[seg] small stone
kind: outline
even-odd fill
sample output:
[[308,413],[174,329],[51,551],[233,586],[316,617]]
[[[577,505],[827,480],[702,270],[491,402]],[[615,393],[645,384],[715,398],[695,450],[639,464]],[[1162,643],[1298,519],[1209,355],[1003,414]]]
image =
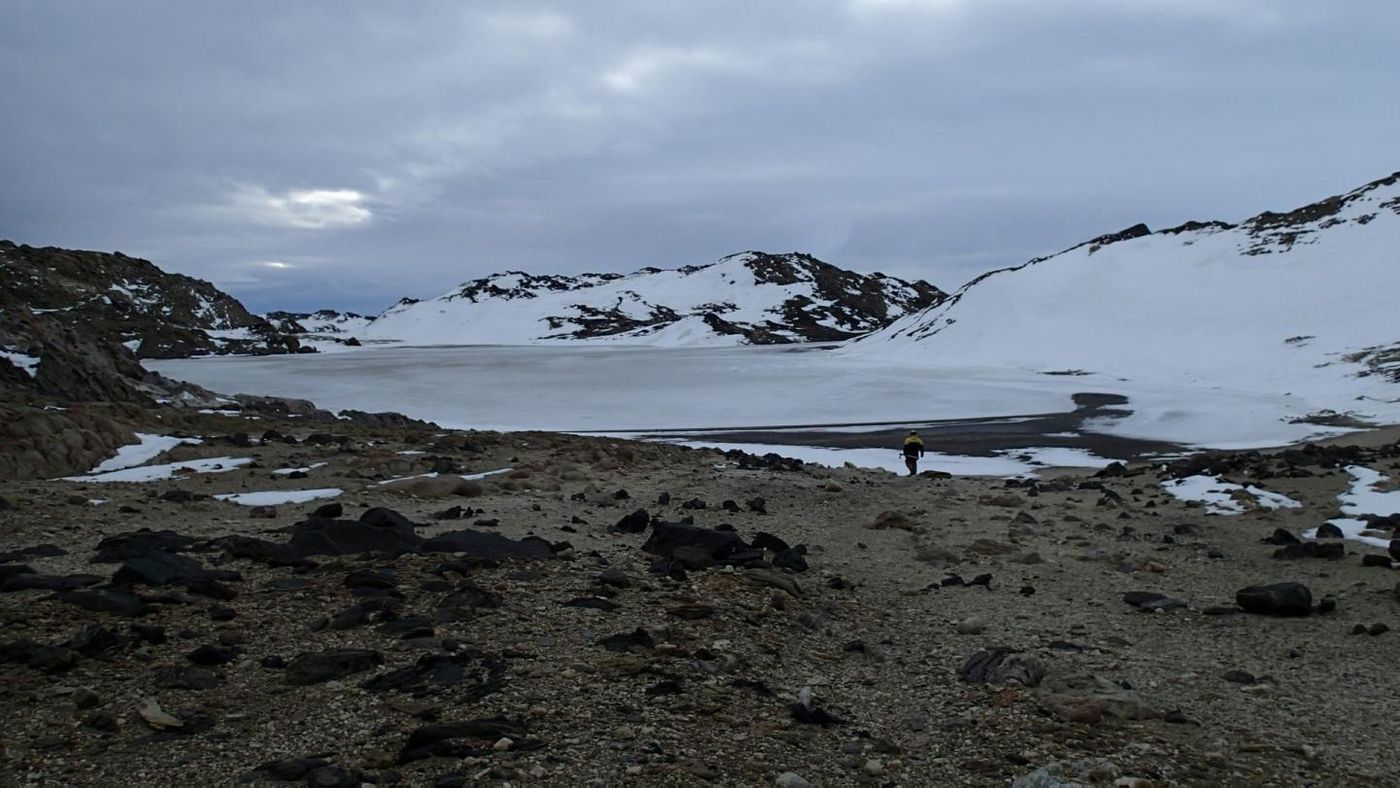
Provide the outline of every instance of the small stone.
[[970,635],[976,635],[985,632],[987,625],[981,618],[975,617],[970,617],[958,623],[956,629],[959,634]]
[[507,751],[513,748],[515,743],[514,740],[508,737],[501,737],[492,745],[492,749],[499,752]]
[[788,771],[779,774],[775,780],[774,785],[778,788],[807,788],[811,784],[797,773]]
[[157,731],[182,728],[184,723],[163,710],[155,698],[146,698],[137,709],[139,715],[149,726]]
[[886,770],[886,763],[882,760],[877,758],[873,758],[866,761],[862,768],[865,773],[871,776],[879,776],[884,774]]

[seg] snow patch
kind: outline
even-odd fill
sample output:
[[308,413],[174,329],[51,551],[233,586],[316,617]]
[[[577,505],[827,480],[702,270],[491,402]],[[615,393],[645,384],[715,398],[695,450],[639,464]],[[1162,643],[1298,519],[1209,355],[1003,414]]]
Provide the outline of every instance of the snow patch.
[[231,471],[255,461],[252,457],[218,457],[205,459],[159,465],[139,466],[97,474],[68,477],[63,478],[67,481],[101,483],[126,482],[146,482],[187,478],[176,473],[219,473]]
[[164,452],[182,444],[202,444],[201,440],[193,438],[181,438],[141,433],[135,433],[139,443],[126,445],[118,448],[116,456],[103,461],[89,471],[89,474],[97,474],[129,468],[142,465],[154,459]]
[[213,495],[216,500],[226,501],[246,506],[271,506],[285,504],[302,503],[314,500],[336,497],[342,494],[344,490],[337,488],[323,488],[319,489],[262,491],[243,493]]
[[1255,505],[1264,509],[1301,508],[1302,504],[1286,496],[1251,485],[1246,486],[1224,481],[1218,477],[1202,475],[1164,481],[1162,487],[1181,501],[1198,501],[1204,504],[1207,514],[1233,515],[1243,514],[1245,507],[1240,498],[1245,497],[1252,498]]
[[312,470],[327,465],[327,462],[319,462],[303,467],[293,467],[276,469],[272,472],[277,475],[290,475],[296,473],[308,473]]
[[[1393,486],[1395,482],[1386,475],[1366,466],[1350,466],[1346,468],[1353,481],[1350,489],[1337,497],[1342,503],[1340,508],[1343,514],[1385,516],[1400,514],[1400,489],[1380,490],[1384,486]],[[1359,516],[1327,520],[1342,531],[1344,538],[1387,549],[1392,536],[1376,531],[1368,532],[1369,524]],[[1303,538],[1316,539],[1316,528],[1302,532]]]
[[29,375],[32,378],[37,375],[37,368],[40,363],[41,359],[37,357],[12,351],[4,350],[0,350],[0,358],[6,359],[12,364]]

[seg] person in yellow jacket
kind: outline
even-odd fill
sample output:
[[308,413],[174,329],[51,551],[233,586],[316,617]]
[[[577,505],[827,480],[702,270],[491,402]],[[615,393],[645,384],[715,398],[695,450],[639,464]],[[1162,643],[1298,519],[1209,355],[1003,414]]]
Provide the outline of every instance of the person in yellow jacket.
[[916,476],[918,459],[924,455],[924,448],[922,440],[916,431],[910,430],[903,443],[902,452],[909,476]]

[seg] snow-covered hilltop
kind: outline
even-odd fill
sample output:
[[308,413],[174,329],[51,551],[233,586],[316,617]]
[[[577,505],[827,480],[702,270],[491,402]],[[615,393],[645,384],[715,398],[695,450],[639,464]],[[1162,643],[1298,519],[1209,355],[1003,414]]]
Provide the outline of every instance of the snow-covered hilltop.
[[1395,408],[1400,389],[1388,384],[1400,377],[1400,322],[1394,301],[1400,292],[1400,172],[1349,192],[1285,213],[1263,213],[1237,225],[1198,221],[1153,233],[1140,225],[1016,267],[992,272],[975,279],[940,304],[859,340],[844,352],[893,358],[913,364],[948,367],[1009,367],[1064,374],[1101,373],[1135,381],[1158,381],[1291,396],[1306,402],[1362,413]]
[[472,281],[437,298],[421,301],[405,299],[353,333],[361,339],[402,342],[415,345],[564,343],[582,340],[609,340],[631,344],[665,345],[767,344],[844,340],[882,328],[898,318],[940,302],[947,295],[924,281],[910,282],[880,274],[859,274],[827,264],[809,255],[747,252],[723,258],[715,264],[669,270],[646,268],[632,274],[583,274],[575,276],[538,276],[514,271]]

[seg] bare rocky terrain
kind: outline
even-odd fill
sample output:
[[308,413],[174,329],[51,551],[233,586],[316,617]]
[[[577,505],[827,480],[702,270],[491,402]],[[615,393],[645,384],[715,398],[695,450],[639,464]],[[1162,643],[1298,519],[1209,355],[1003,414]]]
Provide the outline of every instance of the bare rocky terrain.
[[[1335,517],[1350,463],[1397,475],[1400,443],[1232,455],[1023,482],[819,468],[667,446],[539,433],[442,432],[425,425],[206,415],[166,408],[124,414],[135,431],[200,437],[156,462],[251,457],[238,469],[155,482],[0,481],[0,706],[0,785],[381,784],[1140,785],[1389,785],[1396,779],[1390,742],[1396,645],[1397,577],[1381,550],[1349,541],[1316,551],[1341,557],[1274,558],[1309,551],[1270,543]],[[1163,493],[1161,480],[1201,469],[1296,498],[1304,507],[1215,516]],[[1250,614],[1235,606],[1242,587],[1296,581],[1311,590],[1297,616]],[[208,497],[216,494],[339,487],[340,497],[261,509]]]

